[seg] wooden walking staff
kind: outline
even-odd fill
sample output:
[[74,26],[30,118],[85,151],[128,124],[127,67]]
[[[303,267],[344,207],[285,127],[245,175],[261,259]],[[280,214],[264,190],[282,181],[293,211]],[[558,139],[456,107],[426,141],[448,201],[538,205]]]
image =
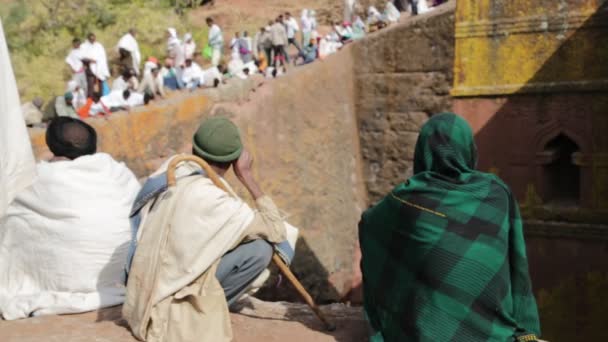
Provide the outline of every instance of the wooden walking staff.
[[[335,325],[328,320],[298,279],[291,271],[280,256],[275,253],[272,258],[279,270],[289,281],[295,288],[303,299],[308,304],[315,314],[323,323],[328,331],[332,331],[336,329]],[[209,178],[216,186],[230,194],[232,193],[227,188],[215,171],[211,168],[207,162],[200,158],[192,155],[184,155],[182,156],[178,156],[172,159],[168,167],[167,174],[167,183],[169,187],[174,186],[176,182],[175,172],[177,165],[183,162],[190,161],[195,163],[201,167]]]

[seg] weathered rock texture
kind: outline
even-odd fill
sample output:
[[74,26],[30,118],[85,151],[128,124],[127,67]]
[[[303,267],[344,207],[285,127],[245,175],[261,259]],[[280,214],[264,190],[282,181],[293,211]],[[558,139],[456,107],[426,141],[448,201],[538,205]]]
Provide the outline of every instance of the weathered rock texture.
[[430,115],[451,109],[451,99],[449,93],[453,78],[454,36],[454,2],[439,8],[431,13],[417,17],[402,25],[396,26],[380,32],[353,46],[356,75],[356,91],[355,104],[359,123],[360,137],[366,186],[372,203],[383,196],[399,182],[406,180],[412,174],[414,150],[419,130]]

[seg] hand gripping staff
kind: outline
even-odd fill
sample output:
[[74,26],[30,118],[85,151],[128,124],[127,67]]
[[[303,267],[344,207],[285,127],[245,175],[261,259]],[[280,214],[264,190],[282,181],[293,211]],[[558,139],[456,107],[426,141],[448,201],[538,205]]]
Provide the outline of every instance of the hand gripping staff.
[[[285,276],[298,292],[304,301],[308,304],[315,314],[323,323],[328,331],[332,331],[336,329],[335,325],[328,320],[316,304],[313,299],[282,259],[279,255],[275,253],[272,258],[281,273]],[[203,169],[214,185],[230,194],[230,193],[215,171],[201,158],[191,155],[185,155],[173,158],[168,167],[167,174],[167,183],[169,187],[175,186],[176,182],[175,171],[179,163],[190,161],[195,163]]]

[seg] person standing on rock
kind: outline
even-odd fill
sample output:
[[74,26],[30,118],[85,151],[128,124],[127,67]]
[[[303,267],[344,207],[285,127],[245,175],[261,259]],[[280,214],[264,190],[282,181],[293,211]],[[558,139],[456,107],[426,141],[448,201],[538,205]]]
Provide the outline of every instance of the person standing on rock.
[[213,18],[209,17],[205,20],[209,28],[208,39],[208,44],[212,50],[212,55],[211,62],[212,60],[212,65],[217,67],[219,65],[222,54],[222,52],[224,41],[222,32],[219,26],[215,24]]
[[452,113],[444,113],[432,117],[422,128],[415,148],[414,175],[405,182],[397,186],[382,200],[363,214],[359,227],[365,311],[374,332],[371,341],[536,341],[540,333],[539,315],[530,280],[522,223],[517,202],[509,187],[496,176],[476,170],[477,152],[471,128],[464,119]]
[[[296,34],[299,30],[299,26],[296,19],[291,16],[290,12],[285,12],[285,26],[287,34],[287,39],[288,39],[286,47],[286,51],[290,45],[295,46],[298,51],[298,56],[301,52],[301,48],[296,39]],[[288,55],[287,53],[287,62],[289,62]]]
[[[129,68],[132,68],[135,72],[136,76],[140,75],[141,54],[138,43],[136,39],[136,35],[137,33],[135,29],[130,29],[119,41],[117,47],[119,51],[122,50],[127,52],[130,57],[131,65],[123,65]],[[119,55],[123,56],[123,52]]]
[[[262,274],[267,267],[275,249],[286,251],[286,263],[292,260],[294,243],[285,241],[290,231],[296,234],[284,220],[275,204],[261,189],[254,177],[252,156],[243,146],[238,128],[226,117],[216,116],[204,120],[193,137],[192,150],[194,155],[205,160],[213,171],[203,171],[195,163],[185,162],[175,169],[176,185],[167,187],[167,167],[176,156],[172,157],[146,181],[134,204],[132,214],[135,239],[131,246],[132,263],[128,275],[127,298],[122,311],[137,339],[151,341],[232,341],[232,335],[228,307],[239,299]],[[239,198],[223,178],[231,168],[237,178],[248,191],[258,207],[255,211]]]
[[287,33],[283,21],[283,17],[282,15],[277,18],[275,22],[271,28],[271,32],[273,48],[274,56],[274,69],[278,68],[279,62],[282,66],[284,70],[287,61],[288,63],[288,59],[286,51],[286,47],[288,43]]
[[72,79],[77,82],[81,89],[83,89],[86,95],[87,89],[87,81],[85,73],[85,67],[82,61],[83,57],[81,48],[81,40],[75,37],[72,42],[72,49],[66,58],[65,62],[69,65],[73,75]]

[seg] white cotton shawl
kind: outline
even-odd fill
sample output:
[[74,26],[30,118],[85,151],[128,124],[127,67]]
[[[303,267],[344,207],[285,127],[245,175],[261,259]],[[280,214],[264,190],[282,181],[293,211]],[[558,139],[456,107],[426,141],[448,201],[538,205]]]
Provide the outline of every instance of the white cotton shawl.
[[0,218],[4,215],[6,208],[17,194],[32,183],[35,177],[35,163],[30,141],[20,104],[19,96],[1,21],[0,18]]
[[66,58],[65,61],[70,67],[74,73],[78,72],[83,71],[82,54],[82,52],[80,48],[76,49],[72,49]]
[[126,33],[118,42],[118,47],[126,50],[130,52],[133,60],[133,67],[136,72],[139,73],[139,69],[141,61],[141,55],[138,43],[134,36],[130,33]]
[[109,154],[99,153],[78,158],[72,161],[42,162],[37,165],[39,178],[33,185],[18,195],[12,205],[8,208],[6,217],[0,222],[0,315],[9,320],[49,314],[78,313],[123,303],[125,293],[123,268],[125,263],[131,232],[128,217],[134,198],[141,187],[132,172],[122,163],[116,162]]
[[107,80],[110,76],[110,71],[109,73],[107,58],[105,49],[101,43],[97,42],[91,43],[88,40],[81,45],[82,57],[90,59],[96,62],[90,64],[91,70],[98,79],[103,81]]

